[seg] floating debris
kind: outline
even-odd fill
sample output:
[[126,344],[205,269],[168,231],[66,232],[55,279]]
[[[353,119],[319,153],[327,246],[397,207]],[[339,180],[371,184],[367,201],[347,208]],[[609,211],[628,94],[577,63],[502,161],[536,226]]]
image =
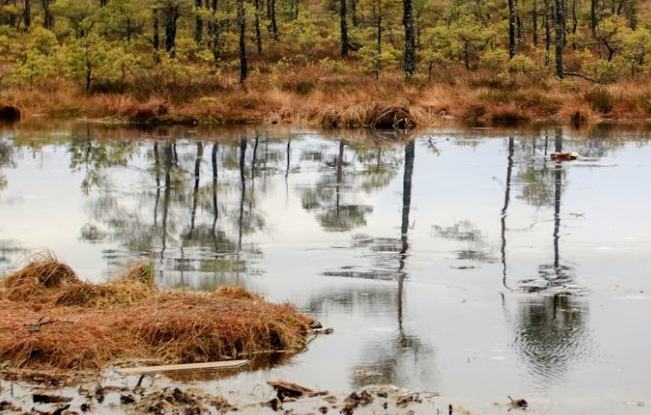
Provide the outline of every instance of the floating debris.
[[509,396],[508,396],[510,403],[511,409],[525,409],[528,407],[528,403],[525,399],[519,398],[521,399],[514,399]]

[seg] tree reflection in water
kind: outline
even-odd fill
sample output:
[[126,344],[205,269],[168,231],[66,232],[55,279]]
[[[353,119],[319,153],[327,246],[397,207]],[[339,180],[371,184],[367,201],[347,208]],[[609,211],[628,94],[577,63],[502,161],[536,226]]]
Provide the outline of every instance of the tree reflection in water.
[[422,342],[419,337],[408,332],[404,326],[404,285],[408,275],[405,269],[409,248],[408,236],[412,196],[412,184],[415,154],[415,141],[410,140],[405,148],[401,219],[401,235],[399,243],[393,246],[397,249],[398,258],[397,276],[398,288],[396,293],[398,326],[398,332],[387,342],[379,342],[366,346],[367,350],[364,354],[367,358],[365,363],[356,367],[353,375],[352,384],[356,387],[362,387],[369,384],[383,383],[392,384],[405,384],[407,379],[415,377],[432,377],[432,362],[434,349],[428,344]]
[[535,378],[534,385],[543,391],[562,381],[572,368],[584,358],[593,354],[594,348],[588,324],[589,318],[587,303],[576,297],[560,294],[550,296],[538,296],[518,299],[514,317],[509,317],[514,331],[513,347],[527,369]]
[[[517,289],[530,294],[525,297],[509,296],[508,299],[517,301],[514,318],[507,315],[507,320],[511,320],[514,332],[513,346],[529,371],[538,379],[536,385],[543,389],[561,380],[574,364],[587,354],[591,353],[591,338],[587,324],[589,311],[587,303],[582,301],[578,295],[583,292],[577,283],[574,267],[562,263],[560,238],[561,220],[561,204],[563,191],[566,185],[566,170],[561,162],[556,162],[550,170],[546,159],[542,165],[532,161],[520,175],[523,193],[522,198],[536,206],[553,207],[554,213],[552,238],[554,258],[552,264],[541,264],[538,268],[538,276],[534,278],[522,279],[517,282]],[[507,241],[506,218],[509,205],[514,152],[513,139],[510,137],[507,161],[507,180],[501,218],[503,281],[505,287],[511,289],[507,282],[507,269],[506,246]],[[554,151],[563,152],[563,137],[561,129],[556,129],[554,140]],[[507,298],[503,296],[505,313],[508,309]],[[546,137],[544,148],[544,155],[548,154]],[[533,151],[535,154],[536,148],[534,141]]]
[[[4,267],[10,265],[11,259],[8,257],[14,255],[22,251],[18,243],[10,240],[5,240],[0,237],[0,271],[2,271],[2,275],[4,275]],[[13,146],[9,143],[1,139],[0,140],[0,169],[14,166],[13,157]],[[6,178],[2,172],[2,170],[0,170],[0,203],[2,203],[2,191],[6,188],[7,184]]]

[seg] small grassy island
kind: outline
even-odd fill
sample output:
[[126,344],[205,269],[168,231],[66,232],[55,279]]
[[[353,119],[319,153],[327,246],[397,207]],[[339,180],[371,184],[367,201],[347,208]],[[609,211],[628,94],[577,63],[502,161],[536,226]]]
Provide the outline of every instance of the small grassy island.
[[0,279],[0,359],[3,363],[3,371],[22,370],[99,370],[110,364],[131,364],[135,361],[166,363],[205,362],[254,357],[277,352],[300,352],[306,347],[312,320],[289,304],[272,304],[257,295],[240,288],[222,287],[211,293],[188,292],[177,290],[159,290],[155,288],[153,267],[150,262],[138,262],[109,282],[95,285],[81,281],[72,269],[49,254],[34,257],[25,267]]
[[41,116],[68,116],[141,124],[174,123],[201,124],[232,124],[255,123],[294,124],[328,127],[426,127],[449,117],[473,123],[508,124],[545,121],[580,126],[604,119],[646,120],[651,112],[651,30],[651,1],[581,2],[562,0],[492,1],[348,0],[319,2],[236,0],[230,2],[178,0],[26,0],[3,3],[0,7],[0,118],[11,120]]

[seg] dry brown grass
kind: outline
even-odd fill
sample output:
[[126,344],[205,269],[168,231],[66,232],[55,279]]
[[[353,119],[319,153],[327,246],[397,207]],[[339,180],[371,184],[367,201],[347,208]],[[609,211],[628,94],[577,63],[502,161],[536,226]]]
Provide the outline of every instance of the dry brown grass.
[[353,59],[345,61],[330,59],[323,62],[311,61],[301,65],[286,60],[274,63],[258,63],[244,85],[238,85],[236,71],[212,74],[207,71],[200,76],[171,77],[159,71],[139,73],[124,93],[103,93],[85,94],[68,82],[53,80],[39,88],[23,89],[9,88],[0,92],[0,101],[18,107],[27,118],[39,114],[107,118],[131,123],[148,124],[203,124],[207,125],[264,123],[343,128],[389,128],[415,125],[421,127],[435,125],[442,117],[492,124],[510,124],[545,120],[565,124],[597,122],[602,119],[647,119],[651,113],[651,84],[644,79],[626,80],[608,85],[598,85],[576,76],[560,80],[542,69],[535,73],[514,73],[483,70],[471,72],[454,65],[435,69],[430,80],[423,74],[406,82],[401,71],[383,72],[379,78],[356,71]]
[[305,347],[311,318],[298,312],[290,304],[272,304],[257,295],[240,288],[223,287],[212,293],[173,291],[158,291],[154,285],[154,272],[149,262],[136,263],[112,281],[97,285],[82,282],[69,267],[49,255],[45,254],[34,258],[23,268],[0,280],[0,357],[6,368],[53,369],[99,369],[112,362],[139,359],[173,363],[198,362],[228,359],[280,351],[298,352]]

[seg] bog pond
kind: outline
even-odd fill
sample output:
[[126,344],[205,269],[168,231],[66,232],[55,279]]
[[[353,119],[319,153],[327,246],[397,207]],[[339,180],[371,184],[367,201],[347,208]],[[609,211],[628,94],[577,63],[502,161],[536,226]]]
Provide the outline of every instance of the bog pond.
[[[275,302],[289,302],[335,331],[312,342],[307,350],[283,364],[222,379],[201,380],[218,388],[252,391],[269,379],[282,379],[316,389],[348,391],[374,384],[391,384],[412,390],[438,392],[444,402],[461,402],[472,411],[486,413],[507,411],[492,404],[510,397],[526,397],[534,413],[642,413],[651,402],[651,219],[651,129],[597,128],[580,132],[558,127],[518,130],[440,128],[421,132],[410,140],[396,142],[391,134],[275,128],[210,129],[173,127],[145,130],[78,124],[19,124],[0,130],[0,276],[18,268],[31,253],[49,250],[89,282],[103,282],[133,259],[148,258],[154,261],[158,286],[210,291],[221,285],[242,286]],[[548,157],[554,151],[577,151],[579,160],[556,163]]]

